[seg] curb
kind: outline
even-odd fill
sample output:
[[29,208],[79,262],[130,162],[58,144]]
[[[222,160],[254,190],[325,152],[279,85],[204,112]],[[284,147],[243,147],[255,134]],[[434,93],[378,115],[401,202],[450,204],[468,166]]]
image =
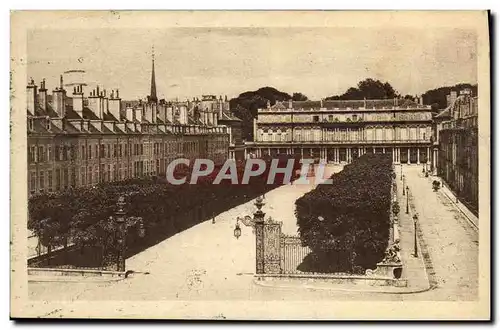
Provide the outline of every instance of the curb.
[[263,287],[277,288],[284,289],[295,289],[318,290],[329,291],[348,292],[371,293],[389,294],[393,294],[397,295],[402,294],[409,294],[425,292],[433,288],[431,286],[421,289],[409,289],[397,291],[395,290],[380,290],[358,289],[351,289],[339,287],[320,287],[309,285],[290,285],[270,284],[264,283],[268,281],[262,281],[254,278],[253,282],[257,285]]

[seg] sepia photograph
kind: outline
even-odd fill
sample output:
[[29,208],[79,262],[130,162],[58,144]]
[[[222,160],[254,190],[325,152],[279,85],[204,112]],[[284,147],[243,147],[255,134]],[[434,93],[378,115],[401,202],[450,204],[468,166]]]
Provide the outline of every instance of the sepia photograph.
[[490,82],[489,17],[487,11],[322,11],[239,12],[235,11],[13,11],[11,19],[11,318],[66,318],[264,320],[415,319],[481,320],[490,319]]

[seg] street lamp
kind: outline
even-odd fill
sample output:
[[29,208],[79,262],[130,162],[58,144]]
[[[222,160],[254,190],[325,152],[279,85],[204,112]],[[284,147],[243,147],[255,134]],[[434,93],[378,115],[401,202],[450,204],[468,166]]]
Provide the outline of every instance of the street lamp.
[[257,208],[257,210],[254,214],[254,215],[253,219],[251,216],[247,215],[243,217],[237,217],[236,221],[237,220],[233,234],[238,240],[241,235],[241,228],[239,224],[240,222],[246,226],[251,227],[255,229],[255,223],[259,221],[262,222],[264,218],[265,213],[261,211],[261,208],[266,204],[262,201],[265,199],[261,196],[258,196],[254,204]]
[[138,236],[142,238],[145,237],[145,229],[143,219],[139,217],[125,217],[126,213],[124,210],[125,205],[126,205],[124,196],[119,196],[117,203],[117,209],[115,212],[115,216],[114,220],[117,225],[117,244],[118,248],[117,265],[117,271],[124,272],[126,268],[125,262],[126,240],[127,231],[128,227],[138,224]]
[[404,197],[405,193],[405,177],[403,174],[402,178],[403,182],[403,192],[402,194]]
[[413,255],[414,257],[418,257],[417,237],[417,224],[418,216],[416,213],[413,217],[414,227],[414,251]]
[[[409,188],[410,187],[406,186],[406,195],[407,199],[406,210],[406,214],[409,214]],[[404,189],[403,190],[404,192]]]

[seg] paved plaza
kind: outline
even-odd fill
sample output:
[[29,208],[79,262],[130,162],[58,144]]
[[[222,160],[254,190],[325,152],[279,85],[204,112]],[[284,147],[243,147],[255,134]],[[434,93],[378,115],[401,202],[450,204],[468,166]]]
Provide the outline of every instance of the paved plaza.
[[[405,215],[405,200],[401,193],[402,184],[398,173],[397,179],[401,211],[400,219],[403,261],[408,268],[402,274],[410,279],[408,286],[424,292],[409,294],[399,294],[338,290],[334,288],[286,287],[267,287],[255,284],[253,274],[255,270],[255,237],[251,228],[242,226],[242,236],[237,240],[232,234],[238,216],[251,215],[255,211],[254,200],[217,215],[215,224],[208,220],[172,237],[128,259],[126,268],[138,272],[125,280],[110,282],[29,282],[29,298],[36,300],[241,300],[466,300],[477,299],[478,275],[478,233],[464,216],[442,192],[433,192],[430,180],[421,174],[421,166],[402,166],[410,191],[410,202],[418,212],[420,233],[419,248],[428,252],[425,258],[413,258],[411,254],[413,245],[413,222],[410,217]],[[294,201],[308,191],[315,185],[285,185],[267,193],[263,210],[266,215],[283,222],[283,233],[296,234],[297,230],[294,212]],[[340,171],[341,166],[328,167],[328,173]],[[59,313],[65,316],[68,312],[62,303]],[[433,286],[429,290],[428,279]]]

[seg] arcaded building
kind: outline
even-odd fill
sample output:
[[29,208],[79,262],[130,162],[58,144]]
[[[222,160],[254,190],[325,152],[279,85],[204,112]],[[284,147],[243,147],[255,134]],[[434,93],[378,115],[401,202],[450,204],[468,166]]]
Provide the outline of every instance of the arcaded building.
[[230,136],[227,127],[218,123],[219,118],[226,120],[233,118],[229,113],[229,102],[221,97],[207,96],[191,101],[173,101],[157,100],[153,61],[153,66],[150,95],[144,100],[131,102],[122,100],[118,90],[107,91],[97,86],[84,95],[84,85],[65,86],[61,75],[60,84],[49,94],[43,80],[38,87],[33,80],[29,81],[27,89],[28,189],[30,194],[58,191],[72,187],[90,186],[103,182],[108,182],[154,175],[163,175],[169,162],[177,158],[209,158],[220,164],[229,157]]
[[431,153],[432,115],[430,106],[404,99],[388,99],[389,100],[315,101],[292,101],[278,102],[272,106],[268,104],[267,108],[258,109],[258,117],[254,122],[254,142],[247,144],[247,151],[257,157],[265,155],[290,154],[299,155],[304,158],[312,158],[333,163],[349,163],[353,159],[366,153],[391,153],[394,163],[419,164],[431,162]]

